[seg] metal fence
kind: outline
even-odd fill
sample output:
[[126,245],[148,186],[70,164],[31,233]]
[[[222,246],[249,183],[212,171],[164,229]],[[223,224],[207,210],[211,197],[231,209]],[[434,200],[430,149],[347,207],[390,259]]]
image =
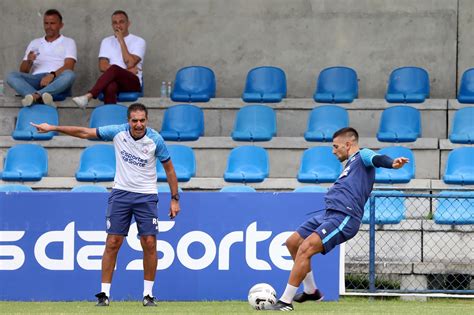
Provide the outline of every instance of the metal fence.
[[382,191],[373,193],[366,205],[363,221],[359,233],[345,244],[345,282],[346,292],[377,293],[445,293],[474,295],[474,191],[456,192],[442,192],[438,194],[408,194],[396,191]]

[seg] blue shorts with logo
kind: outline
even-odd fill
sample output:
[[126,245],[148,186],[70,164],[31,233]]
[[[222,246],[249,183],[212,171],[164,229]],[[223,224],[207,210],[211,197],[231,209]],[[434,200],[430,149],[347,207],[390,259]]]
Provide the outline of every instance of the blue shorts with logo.
[[357,233],[360,227],[361,222],[353,217],[342,212],[334,210],[328,209],[325,211],[321,211],[301,225],[296,231],[304,240],[313,233],[317,233],[320,237],[322,241],[324,250],[321,254],[325,254],[332,250],[335,246],[344,242],[354,237]]
[[108,234],[121,235],[127,236],[131,224],[132,214],[137,224],[138,232],[139,236],[154,235],[158,234],[158,225],[157,208],[158,198],[157,194],[146,194],[130,192],[122,190],[113,189],[108,200],[108,206],[106,216],[106,222],[107,226],[106,231]]

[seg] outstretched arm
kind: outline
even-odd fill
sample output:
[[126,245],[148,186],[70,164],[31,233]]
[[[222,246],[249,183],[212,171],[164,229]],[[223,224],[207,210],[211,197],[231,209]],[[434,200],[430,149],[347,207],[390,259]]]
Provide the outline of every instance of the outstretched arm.
[[60,126],[50,125],[46,123],[36,124],[31,122],[30,124],[36,128],[39,133],[44,133],[54,131],[60,132],[74,137],[86,139],[95,139],[99,137],[97,137],[96,128],[91,128],[75,126]]
[[381,155],[377,154],[379,155],[374,155],[372,159],[372,162],[375,167],[392,168],[397,169],[401,168],[404,165],[409,162],[409,159],[404,157],[400,157],[395,159],[393,159],[386,155]]
[[[172,196],[177,196],[178,194],[178,182],[174,168],[174,167],[170,158],[169,160],[165,162],[162,164],[166,174],[168,183],[170,187],[171,195]],[[171,200],[169,216],[172,219],[176,217],[180,210],[179,200],[179,196],[177,201],[174,197]]]

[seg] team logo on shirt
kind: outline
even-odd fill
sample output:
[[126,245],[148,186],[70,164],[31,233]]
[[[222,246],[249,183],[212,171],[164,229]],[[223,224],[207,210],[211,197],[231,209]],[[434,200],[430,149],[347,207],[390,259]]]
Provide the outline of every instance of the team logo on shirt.
[[341,178],[348,175],[348,173],[350,170],[350,166],[347,166],[344,170],[340,175],[339,178]]

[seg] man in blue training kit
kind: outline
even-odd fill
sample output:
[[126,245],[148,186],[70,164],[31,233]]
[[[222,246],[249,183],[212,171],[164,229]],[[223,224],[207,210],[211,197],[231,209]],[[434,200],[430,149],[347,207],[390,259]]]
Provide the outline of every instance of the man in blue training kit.
[[147,108],[142,104],[136,103],[127,108],[128,123],[121,125],[114,125],[95,128],[89,128],[73,126],[53,126],[45,123],[39,124],[32,124],[40,132],[56,131],[79,138],[90,139],[113,140],[116,160],[116,171],[113,189],[109,197],[106,218],[107,236],[105,249],[102,259],[102,275],[101,292],[96,295],[98,301],[97,306],[108,306],[112,278],[118,252],[129,230],[131,221],[133,215],[136,221],[143,251],[144,281],[143,306],[156,306],[156,302],[152,292],[157,266],[156,237],[158,230],[157,205],[158,200],[156,182],[157,182],[156,163],[161,162],[166,173],[167,179],[171,192],[171,200],[169,216],[172,220],[180,211],[177,179],[169,153],[162,137],[157,131],[147,128],[148,118]]
[[[364,206],[371,193],[375,179],[375,167],[381,167],[398,169],[410,161],[406,158],[400,157],[393,160],[385,155],[380,155],[369,149],[359,149],[358,142],[358,132],[352,128],[344,128],[337,131],[333,136],[333,152],[341,162],[348,160],[343,171],[337,180],[329,189],[325,197],[326,211],[319,213],[301,225],[286,241],[286,245],[294,261],[294,265],[291,271],[288,283],[283,294],[275,304],[270,306],[267,310],[293,311],[292,300],[300,303],[310,300],[319,301],[323,299],[322,293],[317,289],[311,269],[311,257],[318,253],[326,254],[337,245],[347,241],[355,236],[359,229],[364,210]],[[298,294],[295,293],[303,281],[304,291]]]

